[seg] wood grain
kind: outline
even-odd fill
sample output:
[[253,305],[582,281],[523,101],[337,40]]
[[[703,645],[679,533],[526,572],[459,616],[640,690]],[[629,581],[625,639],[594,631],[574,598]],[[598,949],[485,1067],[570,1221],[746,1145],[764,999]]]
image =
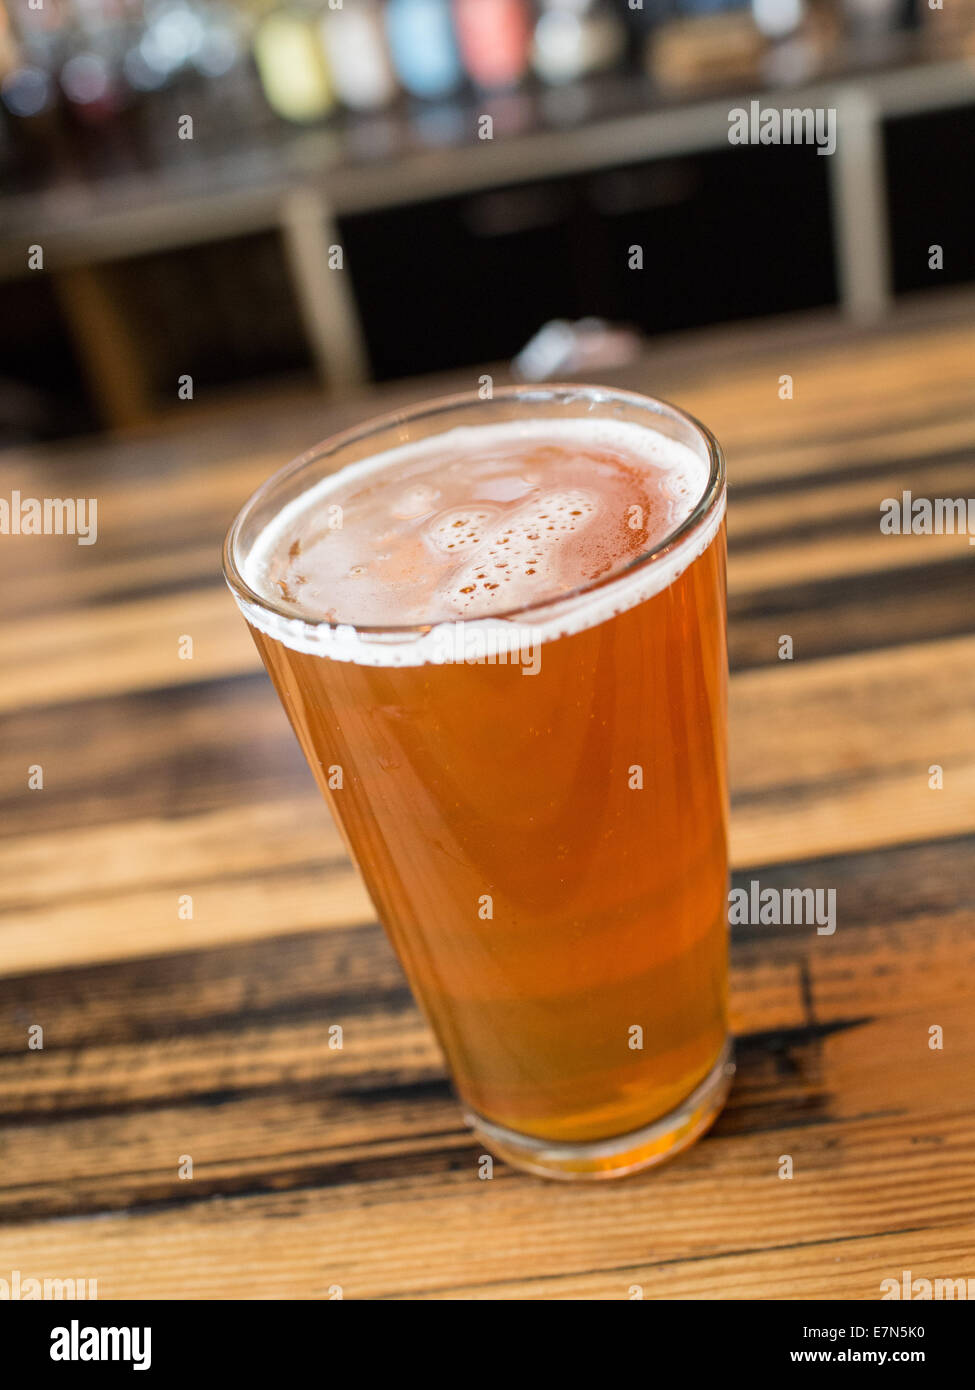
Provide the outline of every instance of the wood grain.
[[[2,538],[0,709],[0,1271],[98,1278],[99,1297],[324,1297],[413,1299],[878,1298],[886,1276],[975,1277],[972,976],[975,972],[975,635],[972,630],[973,548],[964,537],[882,537],[878,506],[889,495],[966,496],[975,493],[975,331],[967,311],[908,312],[887,331],[769,329],[651,354],[621,381],[677,399],[712,426],[728,450],[734,883],[836,888],[838,930],[828,938],[798,927],[744,927],[733,934],[732,1003],[740,1069],[730,1102],[711,1134],[673,1165],[621,1184],[571,1190],[498,1168],[485,1183],[432,1040],[312,783],[217,570],[221,534],[240,500],[275,466],[316,437],[417,396],[466,387],[466,380],[398,385],[328,406],[310,397],[186,418],[165,431],[0,457],[0,493],[99,498],[99,543],[79,548],[70,537]],[[30,765],[44,766],[44,790],[27,789]],[[793,375],[795,399],[778,400],[778,378]],[[44,1050],[27,1048],[28,1028],[43,1025]],[[795,660],[779,661],[781,635],[794,638]],[[330,1048],[331,1024],[343,1025],[345,1047]],[[193,1156],[192,1180],[177,1176],[182,1155]],[[193,636],[193,659],[178,656],[181,636]],[[793,1179],[778,1177],[782,1155],[793,1158]]]

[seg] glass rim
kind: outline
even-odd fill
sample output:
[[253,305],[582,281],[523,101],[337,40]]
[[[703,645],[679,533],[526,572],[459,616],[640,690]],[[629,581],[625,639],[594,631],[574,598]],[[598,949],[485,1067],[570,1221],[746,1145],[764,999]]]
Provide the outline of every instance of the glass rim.
[[[474,390],[432,398],[379,415],[325,438],[278,469],[252,492],[235,516],[225,536],[222,553],[224,578],[241,608],[255,608],[277,620],[299,624],[312,631],[350,629],[366,637],[419,637],[446,623],[504,622],[549,612],[576,599],[605,590],[673,555],[711,516],[724,500],[726,489],[726,465],[722,448],[711,431],[691,413],[661,398],[621,388],[562,382],[515,385],[495,388],[490,398],[483,398]],[[487,408],[494,402],[508,400],[553,404],[587,400],[595,404],[620,402],[681,423],[698,436],[705,446],[709,471],[707,484],[688,516],[655,544],[608,573],[547,597],[498,612],[467,619],[445,617],[404,624],[361,624],[347,620],[335,621],[295,613],[249,585],[236,552],[242,529],[250,517],[275,489],[306,467],[382,431],[473,406]],[[348,465],[341,465],[328,476],[338,477]]]

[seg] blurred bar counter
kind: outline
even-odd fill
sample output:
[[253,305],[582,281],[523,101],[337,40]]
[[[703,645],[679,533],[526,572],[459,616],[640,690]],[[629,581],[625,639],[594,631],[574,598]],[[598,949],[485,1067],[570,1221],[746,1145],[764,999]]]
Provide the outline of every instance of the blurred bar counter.
[[[536,80],[500,93],[463,89],[444,101],[398,100],[383,110],[335,113],[328,121],[297,125],[220,98],[218,83],[149,94],[156,105],[130,127],[78,128],[52,165],[32,156],[9,169],[0,203],[0,287],[20,332],[0,350],[0,374],[39,392],[19,437],[145,422],[177,399],[178,381],[190,375],[197,391],[313,372],[331,389],[511,356],[547,318],[598,314],[656,335],[730,320],[825,307],[864,322],[884,315],[898,294],[975,279],[975,253],[958,196],[975,148],[975,41],[956,18],[914,29],[788,49],[794,61],[744,75],[730,59],[680,83],[662,77],[680,68],[678,42],[656,76],[630,66],[547,87]],[[731,148],[728,111],[754,101],[776,106],[836,108],[840,134],[835,155],[821,160],[813,148]],[[686,20],[702,27],[747,21],[747,11]],[[635,241],[645,249],[645,271],[627,273],[627,252]],[[931,272],[927,245],[942,238],[944,266]],[[193,113],[192,139],[178,137],[184,113]],[[484,114],[493,121],[492,139],[479,138]],[[6,438],[17,438],[17,424],[0,420]],[[684,19],[658,34],[683,34]]]
[[[3,537],[3,800],[0,885],[0,1107],[3,1111],[0,1268],[98,1279],[98,1297],[250,1297],[435,1299],[880,1298],[882,1280],[902,1273],[975,1276],[972,1206],[975,920],[971,867],[975,838],[975,640],[970,623],[974,550],[965,536],[882,535],[878,507],[887,495],[968,496],[975,456],[975,332],[970,294],[898,309],[885,331],[831,321],[718,331],[652,351],[613,382],[671,397],[714,426],[729,459],[732,850],[735,887],[827,885],[838,892],[835,936],[789,926],[733,930],[732,1006],[739,1070],[729,1105],[710,1135],[669,1167],[611,1186],[570,1190],[504,1169],[485,1182],[439,1059],[218,573],[220,538],[242,499],[272,470],[319,437],[413,398],[472,387],[481,371],[357,390],[330,402],[305,393],[225,412],[191,404],[178,426],[121,439],[12,450],[0,456],[0,494],[98,497],[98,543],[79,547],[71,536]],[[29,1050],[28,1027],[41,1023],[46,1046]],[[331,1024],[344,1025],[344,1049],[329,1047]],[[793,637],[794,661],[779,660],[783,633]],[[929,1048],[932,1024],[944,1030],[944,1050]],[[780,399],[781,375],[792,375],[794,399]]]

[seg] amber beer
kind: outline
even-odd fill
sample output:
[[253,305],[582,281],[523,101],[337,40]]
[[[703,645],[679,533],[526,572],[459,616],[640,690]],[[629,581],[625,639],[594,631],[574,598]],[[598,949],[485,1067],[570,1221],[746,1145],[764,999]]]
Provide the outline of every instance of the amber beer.
[[554,1177],[611,1176],[651,1164],[693,1141],[718,1113],[732,1076],[726,1014],[727,848],[724,471],[719,448],[707,431],[683,413],[651,399],[592,387],[502,390],[490,402],[461,396],[378,421],[327,442],[275,476],[247,504],[227,536],[226,572],[272,680],[412,986],[442,1046],[469,1121],[488,1147],[519,1165]]

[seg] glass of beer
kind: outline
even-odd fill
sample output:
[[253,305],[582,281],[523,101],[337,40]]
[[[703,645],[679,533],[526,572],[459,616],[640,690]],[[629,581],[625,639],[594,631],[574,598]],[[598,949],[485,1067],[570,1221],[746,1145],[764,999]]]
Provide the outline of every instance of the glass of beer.
[[225,573],[281,701],[416,996],[445,1054],[466,1118],[485,1147],[515,1165],[552,1178],[603,1178],[643,1169],[688,1145],[710,1125],[724,1102],[733,1072],[727,1022],[727,872],[725,477],[721,449],[707,429],[673,406],[631,392],[555,384],[449,397],[380,418],[331,438],[285,467],[253,494],[232,525],[225,546]]

